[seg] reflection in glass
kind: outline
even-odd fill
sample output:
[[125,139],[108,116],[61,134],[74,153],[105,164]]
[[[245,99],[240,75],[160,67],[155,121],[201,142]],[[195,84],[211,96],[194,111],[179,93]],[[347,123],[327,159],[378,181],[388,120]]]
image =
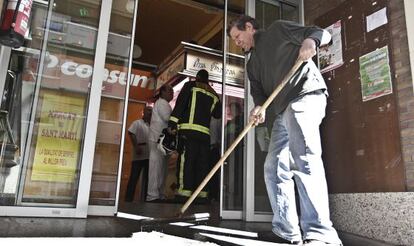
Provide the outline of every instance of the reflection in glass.
[[[243,210],[244,180],[243,174],[244,172],[244,141],[241,141],[236,147],[227,159],[223,168],[223,185],[222,189],[223,195],[223,210]],[[230,83],[231,75],[226,73],[226,84],[225,111],[223,119],[224,123],[224,150],[227,150],[244,128],[245,124],[244,119],[245,112],[244,111],[244,94],[244,77],[237,83]],[[244,54],[241,48],[237,47],[233,41],[229,38],[227,38],[227,47],[228,54],[226,58],[226,67],[237,66],[243,71],[244,69]],[[227,24],[241,14],[244,14],[244,9],[245,7],[243,2],[234,0],[232,1],[228,1]],[[240,11],[233,11],[235,10],[234,6],[239,6],[236,8]]]
[[293,21],[295,22],[299,22],[299,10],[297,6],[290,5],[290,4],[283,3],[281,4],[282,10],[282,19],[287,20]]
[[255,4],[256,15],[255,17],[258,22],[260,27],[264,29],[265,29],[276,20],[281,18],[280,17],[280,5],[278,2],[256,1]]
[[[119,159],[121,155],[120,151],[122,130],[127,84],[129,74],[128,70],[130,49],[132,38],[135,0],[126,2],[113,2],[111,16],[106,57],[105,71],[102,92],[95,151],[89,204],[94,205],[115,206]],[[130,88],[130,100],[128,106],[131,111],[142,110],[142,103],[137,103],[138,95],[143,94],[149,84],[149,72],[132,68]],[[137,113],[130,116],[135,118],[127,119],[127,126],[141,114]],[[126,161],[130,162],[130,154],[128,146],[124,149],[129,153],[125,155]]]
[[[255,200],[254,207],[256,212],[271,212],[270,202],[269,202],[264,179],[264,162],[268,152],[268,148],[273,121],[275,116],[267,113],[265,122],[255,128],[255,141],[254,145],[255,167],[255,190],[254,188]],[[282,19],[294,21],[298,21],[299,12],[298,7],[283,2],[275,1],[271,3],[267,1],[256,1],[256,18],[261,25],[262,28],[266,28],[276,20],[278,19]]]
[[298,6],[287,3],[280,1],[262,1],[258,0],[260,1],[255,1],[255,17],[259,24],[261,28],[265,29],[270,25],[276,20],[280,19],[292,21],[299,22],[299,10]]
[[[242,210],[243,206],[243,169],[244,159],[243,157],[244,143],[242,140],[236,147],[227,159],[224,166],[223,197],[224,199],[223,203],[226,210]],[[244,104],[243,93],[241,97],[227,96],[226,101],[225,127],[224,129],[226,150],[230,146],[242,131],[244,128]]]
[[14,158],[17,162],[15,166],[8,168],[2,168],[2,172],[8,174],[2,177],[1,195],[0,200],[2,205],[11,205],[30,204],[34,206],[55,206],[72,207],[76,205],[85,122],[87,117],[86,113],[89,97],[89,87],[92,79],[96,40],[100,9],[100,1],[88,1],[87,5],[79,1],[69,1],[57,0],[50,6],[44,2],[34,2],[32,9],[29,32],[23,47],[12,51],[9,68],[15,75],[15,96],[13,100],[14,107],[9,110],[14,119],[21,119],[18,125],[13,119],[13,126],[19,148],[18,156]]
[[[32,138],[24,184],[22,202],[26,202],[67,204],[73,207],[76,203],[82,147],[87,106],[89,97],[89,88],[92,77],[100,9],[100,2],[96,1],[91,5],[85,5],[76,1],[55,1],[52,7],[52,14],[49,25],[49,31],[37,26],[34,30],[38,36],[32,35],[33,46],[41,42],[47,33],[48,37],[46,49],[42,51],[45,57],[44,62],[38,69],[43,69],[38,74],[41,78],[36,78],[40,86],[37,101],[35,105],[35,119]],[[40,19],[35,19],[32,23],[44,23],[40,26],[47,27],[47,21],[44,17]]]

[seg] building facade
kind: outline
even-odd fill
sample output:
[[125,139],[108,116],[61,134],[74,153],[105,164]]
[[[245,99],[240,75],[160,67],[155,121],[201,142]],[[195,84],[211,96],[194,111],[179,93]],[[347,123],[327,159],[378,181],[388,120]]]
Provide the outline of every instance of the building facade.
[[[411,18],[414,7],[410,0],[380,1],[248,0],[206,1],[146,0],[54,0],[50,1],[34,0],[31,4],[23,45],[13,48],[1,44],[0,59],[1,130],[0,135],[0,216],[73,217],[84,218],[90,215],[114,216],[123,200],[130,167],[132,149],[126,131],[131,123],[139,117],[144,107],[152,104],[159,88],[166,83],[173,85],[176,93],[201,68],[209,68],[211,83],[223,102],[223,120],[217,124],[221,152],[225,150],[238,134],[234,125],[246,125],[247,114],[254,106],[249,93],[249,82],[244,71],[245,56],[225,35],[226,24],[240,14],[254,15],[264,28],[278,18],[327,28],[335,37],[330,48],[319,50],[318,62],[328,86],[329,98],[326,118],[321,128],[325,165],[330,195],[332,219],[337,229],[396,244],[410,244],[414,237],[414,214],[410,211],[414,200],[414,102],[412,73],[413,69],[414,29]],[[263,161],[268,149],[269,129],[264,125],[252,130],[219,171],[220,189],[220,216],[225,219],[242,219],[248,221],[271,221],[272,216],[263,180]],[[7,9],[15,8],[11,1],[1,1],[3,24]],[[174,173],[174,159],[170,158],[169,170]],[[174,183],[172,174],[167,180],[167,187]],[[0,41],[8,33],[4,28]]]
[[[413,197],[413,108],[413,39],[412,34],[413,22],[411,18],[414,7],[411,1],[304,1],[305,23],[321,24],[341,20],[343,29],[344,53],[344,66],[324,74],[332,97],[350,110],[341,119],[344,123],[334,122],[338,116],[334,116],[334,110],[340,111],[344,109],[334,102],[328,108],[328,124],[331,130],[324,129],[325,134],[332,133],[337,140],[325,140],[324,151],[331,150],[330,162],[325,165],[335,165],[327,175],[330,185],[331,196],[330,196],[332,215],[335,225],[341,230],[397,244],[410,245],[414,239],[414,217],[412,211]],[[358,61],[358,57],[383,47],[387,47],[389,54],[389,65],[391,69],[392,91],[389,95],[371,100],[361,100],[360,88],[352,88],[352,83],[356,83],[360,87],[360,73],[353,68],[352,59]],[[378,19],[384,24],[370,31],[368,24],[374,14],[382,11],[386,10],[386,16]],[[341,144],[333,147],[325,146],[331,144]],[[336,154],[332,148],[338,149]],[[349,77],[343,73],[350,73]]]

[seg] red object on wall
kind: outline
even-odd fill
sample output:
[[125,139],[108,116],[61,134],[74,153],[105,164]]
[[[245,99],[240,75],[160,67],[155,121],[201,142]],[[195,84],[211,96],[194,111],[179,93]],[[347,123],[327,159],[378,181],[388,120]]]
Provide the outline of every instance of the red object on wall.
[[32,0],[8,0],[1,24],[0,31],[0,42],[1,44],[15,48],[17,48],[23,45],[25,35],[28,30],[29,26],[29,19],[31,11],[32,5]]

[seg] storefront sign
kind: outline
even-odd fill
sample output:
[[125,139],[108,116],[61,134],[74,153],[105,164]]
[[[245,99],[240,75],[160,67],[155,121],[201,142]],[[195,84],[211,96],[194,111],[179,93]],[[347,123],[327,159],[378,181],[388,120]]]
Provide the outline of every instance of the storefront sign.
[[376,98],[392,93],[392,86],[390,70],[389,62],[388,45],[381,48],[371,52],[359,58],[360,71],[361,85],[362,97],[363,101],[367,101]]
[[[222,81],[223,66],[221,56],[206,53],[202,50],[187,50],[184,48],[170,65],[161,66],[161,73],[157,79],[157,89],[167,82],[171,82],[177,75],[182,74],[195,77],[197,72],[202,69],[208,70],[210,81],[218,82]],[[227,82],[243,85],[244,81],[244,60],[240,58],[233,58],[228,60],[225,70]]]
[[[94,68],[90,63],[91,61],[86,59],[67,56],[50,55],[47,57],[48,63],[44,74],[43,85],[46,85],[50,88],[57,88],[62,87],[80,91],[88,90]],[[127,82],[127,69],[128,68],[110,64],[106,64],[104,72],[104,79],[102,89],[102,94],[117,97],[125,97],[125,86]],[[132,99],[145,101],[153,96],[154,84],[155,82],[149,78],[151,72],[136,69],[132,69],[130,84],[130,98]]]
[[43,94],[39,125],[33,167],[31,177],[32,181],[60,182],[65,183],[74,183],[76,179],[76,172],[80,153],[81,139],[84,122],[85,99],[81,97],[76,97],[69,95],[56,94],[56,92],[47,92]]
[[[186,59],[186,69],[190,72],[195,73],[199,71],[200,69],[204,69],[208,71],[211,78],[211,80],[217,81],[221,81],[222,79],[223,68],[222,61],[220,57],[212,56],[208,56],[202,53],[196,54],[192,53],[188,53]],[[226,77],[228,82],[232,82],[240,84],[243,84],[244,78],[244,69],[242,65],[236,65],[230,63],[226,65]]]

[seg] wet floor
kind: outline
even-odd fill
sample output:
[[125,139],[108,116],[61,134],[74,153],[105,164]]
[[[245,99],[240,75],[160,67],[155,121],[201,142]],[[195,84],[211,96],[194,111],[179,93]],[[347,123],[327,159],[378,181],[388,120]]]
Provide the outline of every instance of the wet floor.
[[[237,239],[250,240],[255,238],[246,236],[229,233],[198,229],[191,226],[177,226],[160,223],[160,225],[149,227],[143,229],[141,221],[137,220],[118,217],[104,217],[90,216],[86,219],[60,218],[31,218],[9,217],[0,217],[0,237],[85,237],[132,238],[133,234],[137,232],[154,231],[174,236],[196,240],[202,242],[211,242],[220,245],[255,245],[248,241],[243,241],[238,244],[223,241],[222,238],[215,236],[234,237]],[[223,220],[219,218],[218,211],[218,203],[203,205],[193,205],[186,211],[186,215],[191,215],[197,213],[204,213],[208,212],[210,216],[209,220],[195,222],[187,221],[193,225],[206,226],[214,228],[224,228],[253,233],[272,229],[270,223],[247,222],[238,220]],[[163,203],[128,203],[124,204],[120,204],[120,212],[156,218],[170,218],[175,216],[183,204]],[[338,232],[345,246],[380,246],[391,245],[342,232]]]

